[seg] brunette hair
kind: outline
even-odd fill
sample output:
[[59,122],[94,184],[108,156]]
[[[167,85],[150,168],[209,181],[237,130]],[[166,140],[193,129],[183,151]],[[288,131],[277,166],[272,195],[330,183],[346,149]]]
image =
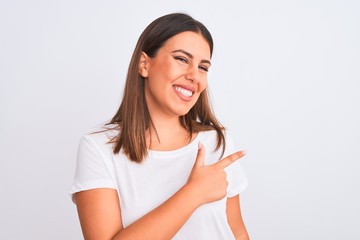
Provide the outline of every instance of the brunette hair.
[[[210,33],[204,25],[186,14],[180,13],[173,13],[158,18],[148,25],[139,38],[132,56],[128,70],[122,102],[117,112],[108,124],[114,124],[119,131],[118,135],[109,142],[114,144],[113,151],[116,155],[121,149],[128,157],[133,162],[141,163],[147,155],[147,147],[146,143],[145,132],[152,123],[151,118],[146,104],[144,90],[144,78],[140,75],[138,70],[141,53],[144,52],[151,58],[155,57],[158,51],[165,43],[170,38],[182,32],[189,31],[201,34],[208,43],[210,47],[210,56],[212,56],[213,48],[213,41]],[[217,134],[217,142],[216,151],[223,145],[222,152],[223,156],[225,145],[224,128],[216,118],[213,112],[209,101],[207,89],[200,94],[196,103],[187,114],[179,117],[180,123],[189,133],[190,141],[192,133],[211,130],[216,130]]]

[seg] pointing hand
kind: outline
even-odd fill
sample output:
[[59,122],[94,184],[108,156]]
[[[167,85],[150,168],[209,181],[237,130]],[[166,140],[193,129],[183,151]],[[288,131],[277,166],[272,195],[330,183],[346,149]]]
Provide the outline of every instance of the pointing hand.
[[195,194],[197,194],[201,203],[202,204],[211,202],[222,199],[226,196],[227,188],[228,184],[226,178],[226,173],[224,169],[245,155],[245,151],[238,151],[230,155],[211,165],[204,166],[205,156],[205,148],[200,142],[197,156],[187,184],[193,187]]

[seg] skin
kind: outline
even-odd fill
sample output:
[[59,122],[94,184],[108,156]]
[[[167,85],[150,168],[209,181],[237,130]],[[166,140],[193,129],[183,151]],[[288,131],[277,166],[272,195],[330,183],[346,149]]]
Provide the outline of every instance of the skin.
[[[195,210],[201,205],[222,199],[226,196],[227,182],[224,168],[236,161],[244,155],[243,151],[236,152],[211,165],[204,165],[205,153],[204,147],[200,144],[195,163],[186,184],[161,205],[127,227],[123,228],[121,218],[121,208],[116,190],[103,188],[84,191],[75,194],[79,217],[83,233],[85,239],[93,240],[102,239],[112,239],[116,240],[125,239],[138,240],[171,239],[179,230]],[[206,41],[201,35],[191,32],[183,32],[169,39],[152,59],[143,52],[139,64],[139,72],[145,79],[145,91],[146,101],[155,129],[151,127],[147,133],[147,140],[149,148],[156,150],[170,150],[177,149],[188,144],[188,132],[180,126],[179,116],[186,114],[196,102],[201,92],[206,88],[207,70],[210,66],[210,50]],[[249,239],[246,229],[241,216],[239,195],[227,199],[227,205],[226,209],[229,225],[236,239],[241,240]],[[178,86],[192,91],[191,96],[179,92]]]
[[[148,133],[148,142],[152,144],[149,148],[156,150],[173,150],[188,144],[188,132],[179,124],[179,116],[185,115],[194,105],[201,93],[207,87],[207,71],[210,67],[210,49],[208,44],[202,36],[196,33],[190,32],[183,32],[168,40],[163,47],[158,50],[156,57],[152,58],[143,53],[140,61],[139,72],[146,79],[145,84],[145,94],[147,106],[153,122],[156,128],[156,132],[160,139],[167,139],[160,143],[156,137],[154,127]],[[193,93],[191,97],[185,97],[176,90],[175,87],[181,87],[189,90]],[[151,140],[150,135],[153,137]]]

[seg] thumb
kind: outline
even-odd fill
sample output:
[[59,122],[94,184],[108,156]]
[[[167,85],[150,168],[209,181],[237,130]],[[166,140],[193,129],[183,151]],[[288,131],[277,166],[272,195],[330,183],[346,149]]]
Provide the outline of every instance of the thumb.
[[198,147],[198,151],[195,162],[194,167],[200,167],[204,166],[205,153],[205,149],[203,144],[200,142],[199,141]]

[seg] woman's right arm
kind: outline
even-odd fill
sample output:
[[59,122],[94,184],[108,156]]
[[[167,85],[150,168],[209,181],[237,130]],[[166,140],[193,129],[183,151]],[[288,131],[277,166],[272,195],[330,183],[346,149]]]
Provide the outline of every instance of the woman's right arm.
[[79,217],[84,237],[87,240],[109,239],[118,240],[129,239],[133,240],[162,239],[171,239],[180,229],[195,210],[202,204],[218,200],[225,197],[227,185],[224,168],[244,155],[243,152],[237,152],[212,165],[204,166],[205,151],[203,145],[199,149],[195,163],[187,183],[176,193],[162,204],[133,223],[125,228],[122,227],[120,205],[116,190],[112,189],[96,189],[79,192],[75,194]]
[[117,192],[113,189],[97,189],[84,191],[76,193],[75,196],[80,222],[85,240],[110,239],[118,240],[127,239],[138,240],[153,239],[171,239],[191,215],[194,210],[199,206],[199,201],[190,197],[197,195],[191,192],[191,188],[186,185],[165,202],[157,208],[147,214],[126,228],[123,228],[121,221],[121,212]]

